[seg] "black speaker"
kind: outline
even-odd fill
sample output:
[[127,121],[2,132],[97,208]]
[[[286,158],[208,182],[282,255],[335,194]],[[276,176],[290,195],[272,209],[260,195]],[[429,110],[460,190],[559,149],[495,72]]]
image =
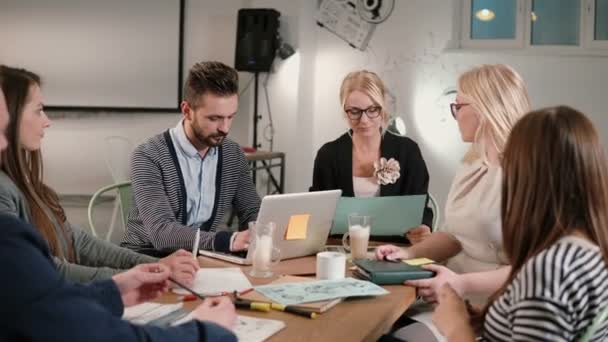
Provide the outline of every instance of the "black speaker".
[[257,72],[268,72],[274,59],[278,45],[278,30],[280,13],[273,9],[239,9],[238,14],[236,43],[235,62],[235,69],[240,71]]

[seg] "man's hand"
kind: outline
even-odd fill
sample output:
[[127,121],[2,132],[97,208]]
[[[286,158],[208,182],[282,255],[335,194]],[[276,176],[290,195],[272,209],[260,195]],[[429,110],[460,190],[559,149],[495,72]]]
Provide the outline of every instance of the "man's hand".
[[423,300],[428,303],[436,303],[438,300],[438,295],[439,289],[443,287],[446,284],[450,285],[450,290],[454,291],[459,295],[463,295],[464,291],[460,276],[444,266],[433,264],[423,265],[422,268],[435,272],[435,276],[432,278],[406,281],[405,285],[415,286],[417,289],[417,294],[422,297]]
[[158,263],[154,264],[140,264],[125,272],[114,275],[112,278],[119,290],[123,304],[126,307],[138,304],[147,301],[155,299],[168,290],[168,279],[171,274],[169,268],[162,264]]
[[232,251],[240,251],[248,249],[249,245],[250,237],[250,230],[248,229],[243,231],[237,232],[233,242],[232,249]]
[[205,299],[192,313],[193,318],[202,321],[209,321],[217,324],[229,330],[233,329],[237,320],[237,315],[232,301],[227,297],[213,297]]
[[181,249],[168,256],[159,260],[159,262],[167,266],[170,270],[172,277],[178,281],[188,286],[192,286],[196,273],[199,268],[199,263],[190,252]]
[[431,236],[431,229],[426,225],[423,224],[406,232],[406,236],[409,241],[410,241],[412,245],[422,242],[422,241],[430,236]]

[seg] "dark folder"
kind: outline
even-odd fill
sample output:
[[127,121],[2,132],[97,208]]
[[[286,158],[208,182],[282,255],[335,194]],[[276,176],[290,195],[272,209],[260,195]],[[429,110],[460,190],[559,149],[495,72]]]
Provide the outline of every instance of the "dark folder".
[[413,280],[433,277],[435,273],[431,271],[423,269],[421,266],[412,266],[400,261],[398,262],[381,261],[375,260],[362,259],[353,261],[357,267],[357,269],[354,274],[363,279],[368,280],[376,284],[381,285],[404,284],[402,283],[408,280]]

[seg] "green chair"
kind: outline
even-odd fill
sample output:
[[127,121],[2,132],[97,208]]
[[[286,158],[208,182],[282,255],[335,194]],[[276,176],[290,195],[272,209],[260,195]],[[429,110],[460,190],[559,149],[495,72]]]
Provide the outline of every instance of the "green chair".
[[592,322],[591,326],[587,329],[585,333],[578,341],[579,342],[590,342],[593,336],[607,319],[608,319],[608,307],[607,307],[596,316]]
[[432,194],[428,193],[429,200],[428,203],[430,206],[433,212],[433,214],[432,231],[436,231],[438,230],[438,226],[440,222],[440,215],[441,217],[440,209],[438,203]]
[[[115,203],[121,208],[123,228],[126,227],[129,211],[131,207],[132,194],[131,181],[126,181],[106,186],[98,190],[92,197],[89,203],[88,210],[88,219],[92,234],[97,237],[98,235],[93,220],[94,207],[100,202],[102,196],[110,192],[114,192],[117,194]],[[109,240],[112,235],[114,228],[114,224],[111,224],[109,232],[106,236],[106,240]],[[112,223],[117,218],[112,217]]]

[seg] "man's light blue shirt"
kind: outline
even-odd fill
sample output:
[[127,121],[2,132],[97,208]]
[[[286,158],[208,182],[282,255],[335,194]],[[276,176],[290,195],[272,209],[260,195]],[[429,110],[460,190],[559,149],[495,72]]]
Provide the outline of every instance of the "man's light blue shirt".
[[216,175],[218,159],[218,154],[217,147],[210,147],[203,158],[189,140],[186,135],[182,119],[174,128],[170,129],[170,135],[173,143],[176,148],[177,157],[186,189],[187,205],[187,226],[199,227],[210,219],[214,207],[216,187]]

